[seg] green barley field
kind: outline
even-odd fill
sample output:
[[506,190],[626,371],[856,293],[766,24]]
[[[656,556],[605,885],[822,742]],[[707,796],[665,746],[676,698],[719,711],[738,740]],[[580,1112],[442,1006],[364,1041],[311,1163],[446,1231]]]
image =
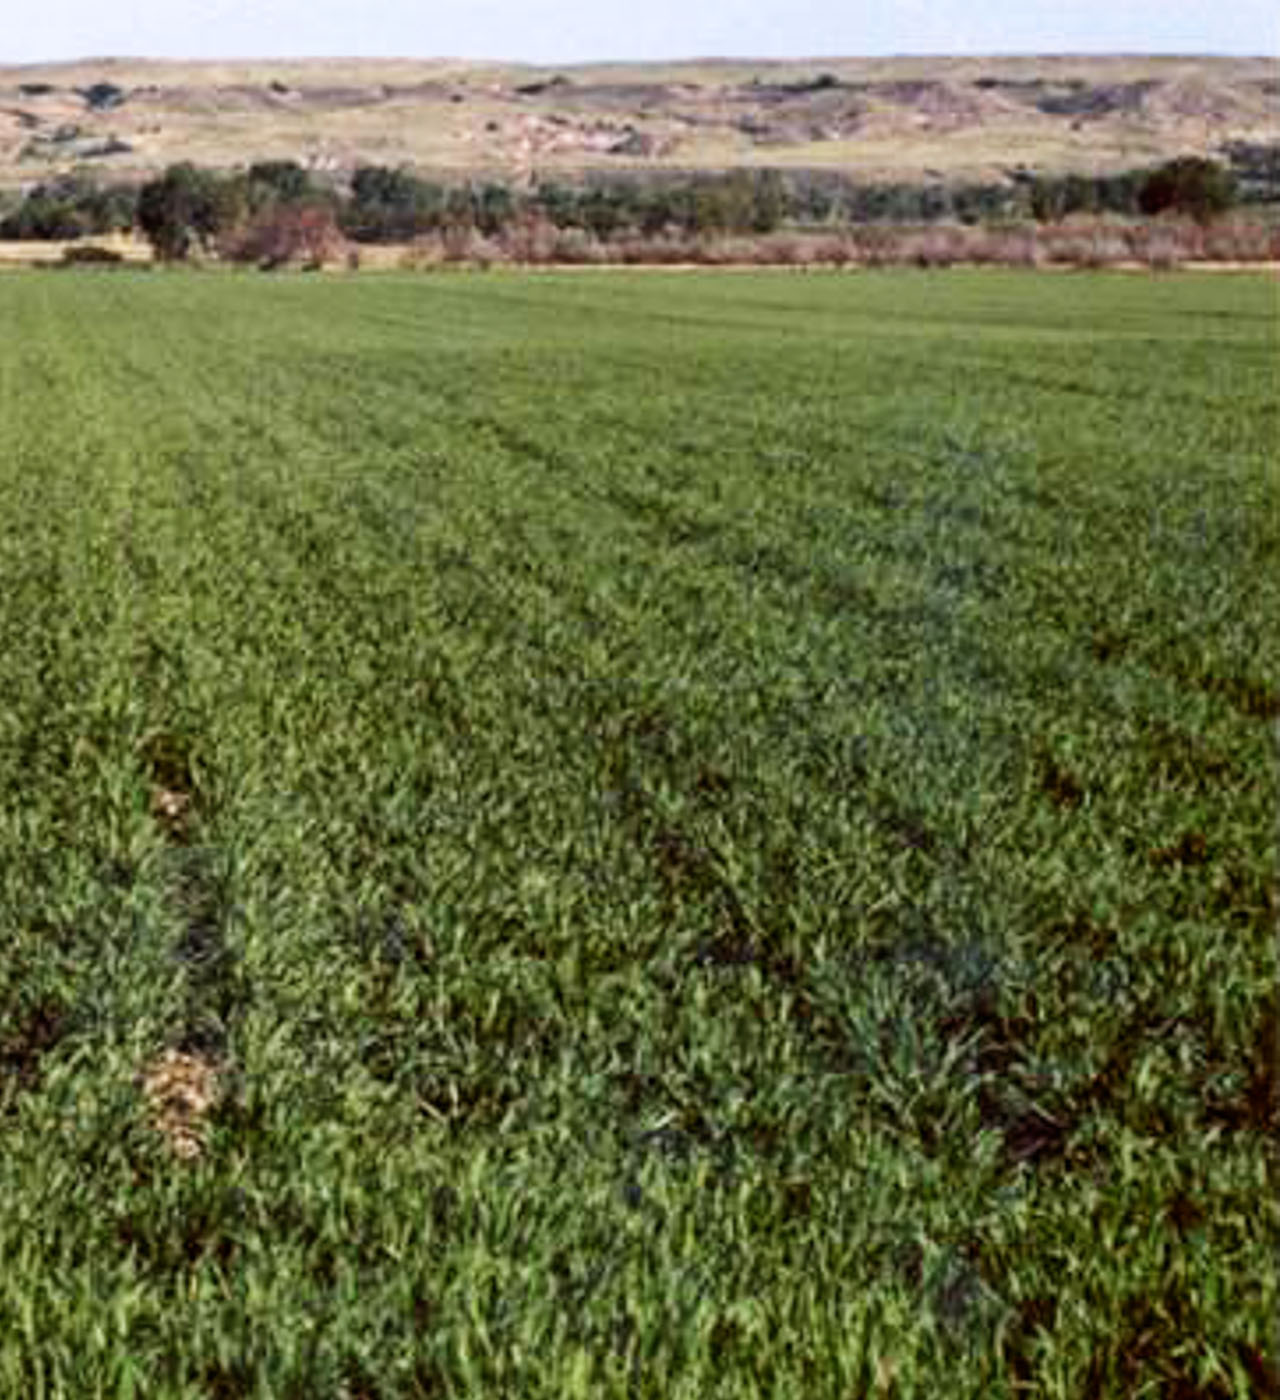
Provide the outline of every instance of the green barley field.
[[1276,1395],[1277,734],[1280,721],[1280,495],[1277,283],[1255,276],[609,273],[339,278],[129,272],[13,274],[0,288],[0,1397],[831,1397],[1244,1397]]

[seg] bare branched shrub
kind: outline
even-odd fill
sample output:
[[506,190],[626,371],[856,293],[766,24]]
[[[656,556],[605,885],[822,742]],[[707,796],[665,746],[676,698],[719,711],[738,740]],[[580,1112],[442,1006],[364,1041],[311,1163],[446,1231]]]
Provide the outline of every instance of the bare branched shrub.
[[694,260],[712,266],[729,266],[755,263],[760,265],[766,262],[763,240],[726,235],[706,237],[697,241]]
[[976,264],[1033,268],[1041,266],[1045,260],[1045,255],[1034,228],[1018,226],[968,230],[966,241],[965,260]]
[[400,256],[398,264],[402,270],[417,272],[435,270],[444,264],[446,260],[443,238],[436,234],[427,234],[418,237],[405,247]]
[[227,234],[219,243],[222,256],[232,261],[254,263],[266,270],[301,262],[306,267],[318,268],[343,258],[350,246],[338,227],[333,210],[323,205],[274,205],[260,212],[247,223]]
[[972,260],[973,242],[970,230],[954,226],[918,227],[870,226],[853,230],[838,251],[840,262],[855,260],[869,267],[900,266],[904,267],[941,268]]
[[552,251],[552,260],[558,263],[572,265],[592,265],[607,262],[607,250],[597,237],[585,229],[570,228],[557,231]]
[[1253,262],[1280,259],[1280,231],[1244,221],[1202,227],[1189,220],[1165,217],[1157,220],[1075,219],[1049,225],[1010,223],[987,225],[860,225],[838,232],[779,231],[759,234],[690,233],[674,227],[655,232],[621,231],[606,239],[578,227],[560,228],[541,216],[529,216],[494,238],[485,237],[469,224],[420,237],[402,256],[401,266],[420,270],[445,265],[484,267],[496,262],[544,265],[617,264],[639,266],[681,265],[802,267],[837,266],[946,268],[965,265],[1035,268],[1050,264],[1088,269],[1138,265],[1161,271],[1197,260]]
[[1186,257],[1186,244],[1175,229],[1153,229],[1135,249],[1147,267],[1156,271],[1174,271]]
[[815,241],[811,236],[781,232],[764,236],[759,240],[764,261],[767,265],[776,266],[803,267],[813,265],[816,251]]
[[821,260],[822,241],[809,234],[788,232],[775,232],[770,234],[709,236],[698,240],[693,260],[711,265],[728,266],[804,267],[814,265]]
[[905,250],[905,260],[908,264],[923,268],[946,268],[964,260],[965,244],[963,233],[957,229],[941,227],[919,231],[908,238]]
[[629,265],[653,265],[666,266],[708,261],[706,254],[712,240],[692,238],[673,232],[647,236],[638,234],[613,240],[603,249],[609,260],[616,260]]
[[857,260],[857,250],[853,239],[847,234],[819,235],[812,243],[812,260],[818,263],[831,266],[843,267]]
[[557,250],[559,231],[556,226],[546,215],[536,211],[532,211],[516,220],[503,231],[499,240],[505,258],[520,264],[541,265],[558,261]]
[[1133,252],[1123,232],[1100,223],[1088,224],[1063,224],[1044,229],[1040,235],[1049,261],[1085,269],[1096,269],[1122,264],[1132,259]]
[[443,261],[473,266],[484,269],[507,259],[503,246],[498,240],[489,238],[470,225],[461,224],[445,228],[440,239],[443,250]]
[[892,229],[870,225],[853,229],[851,241],[858,261],[870,268],[889,266],[896,261],[894,250],[897,242]]
[[1233,220],[1213,225],[1202,231],[1203,255],[1207,260],[1244,263],[1280,261],[1280,226],[1268,227],[1262,224]]

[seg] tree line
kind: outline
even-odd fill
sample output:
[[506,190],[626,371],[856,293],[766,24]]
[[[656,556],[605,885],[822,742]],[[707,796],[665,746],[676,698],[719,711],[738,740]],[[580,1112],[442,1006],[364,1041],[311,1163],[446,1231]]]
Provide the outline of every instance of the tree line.
[[[835,227],[870,224],[985,224],[1006,220],[1061,221],[1074,214],[1157,215],[1169,211],[1206,223],[1233,208],[1241,195],[1231,167],[1212,160],[1186,156],[1153,168],[1102,176],[1044,176],[1017,170],[1004,183],[862,183],[835,172],[738,171],[716,174],[610,176],[519,186],[492,180],[447,185],[402,168],[362,165],[343,184],[328,180],[292,161],[267,161],[230,174],[183,162],[140,186],[102,185],[80,173],[38,184],[0,218],[0,238],[67,240],[131,230],[142,232],[162,259],[180,260],[197,250],[268,263],[304,252],[319,254],[333,242],[397,243],[462,229],[493,238],[535,219],[560,230],[580,230],[604,242],[623,235],[760,235],[786,227]],[[1257,199],[1259,153],[1249,148],[1250,196]]]

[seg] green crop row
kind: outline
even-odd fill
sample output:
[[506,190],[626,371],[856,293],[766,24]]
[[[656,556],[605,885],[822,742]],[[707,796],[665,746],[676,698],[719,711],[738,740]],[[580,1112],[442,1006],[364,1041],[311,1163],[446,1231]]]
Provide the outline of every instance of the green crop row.
[[601,274],[338,280],[128,274],[6,279],[0,298],[0,1396],[1250,1396],[1274,1387],[1277,764],[1280,602],[1274,287],[1260,278]]

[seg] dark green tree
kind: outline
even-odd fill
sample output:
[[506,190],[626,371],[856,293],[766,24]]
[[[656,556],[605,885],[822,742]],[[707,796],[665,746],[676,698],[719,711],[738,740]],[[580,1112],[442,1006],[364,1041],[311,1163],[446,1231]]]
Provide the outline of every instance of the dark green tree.
[[289,159],[254,163],[247,171],[247,180],[250,204],[254,209],[269,204],[305,202],[319,194],[309,172],[296,162]]
[[[755,173],[751,182],[750,205],[750,231],[757,233],[769,233],[779,228],[786,218],[787,210],[786,190],[779,172],[766,170]],[[821,78],[830,78],[829,74]]]
[[349,198],[341,214],[342,225],[348,236],[363,242],[391,242],[406,240],[441,227],[447,192],[439,184],[421,179],[404,169],[371,165],[357,167],[353,174]]
[[101,187],[85,175],[74,173],[35,186],[0,222],[0,238],[66,240],[130,229],[134,222],[137,195],[126,186]]
[[190,163],[169,166],[161,177],[144,185],[139,192],[137,215],[139,227],[151,243],[158,257],[167,261],[183,260],[196,248],[207,249],[219,234],[234,226],[243,215],[243,195],[240,187]]
[[1140,208],[1144,214],[1155,215],[1169,211],[1186,215],[1201,224],[1208,224],[1235,204],[1235,186],[1230,170],[1215,161],[1199,157],[1181,157],[1152,170],[1142,183],[1138,196]]

